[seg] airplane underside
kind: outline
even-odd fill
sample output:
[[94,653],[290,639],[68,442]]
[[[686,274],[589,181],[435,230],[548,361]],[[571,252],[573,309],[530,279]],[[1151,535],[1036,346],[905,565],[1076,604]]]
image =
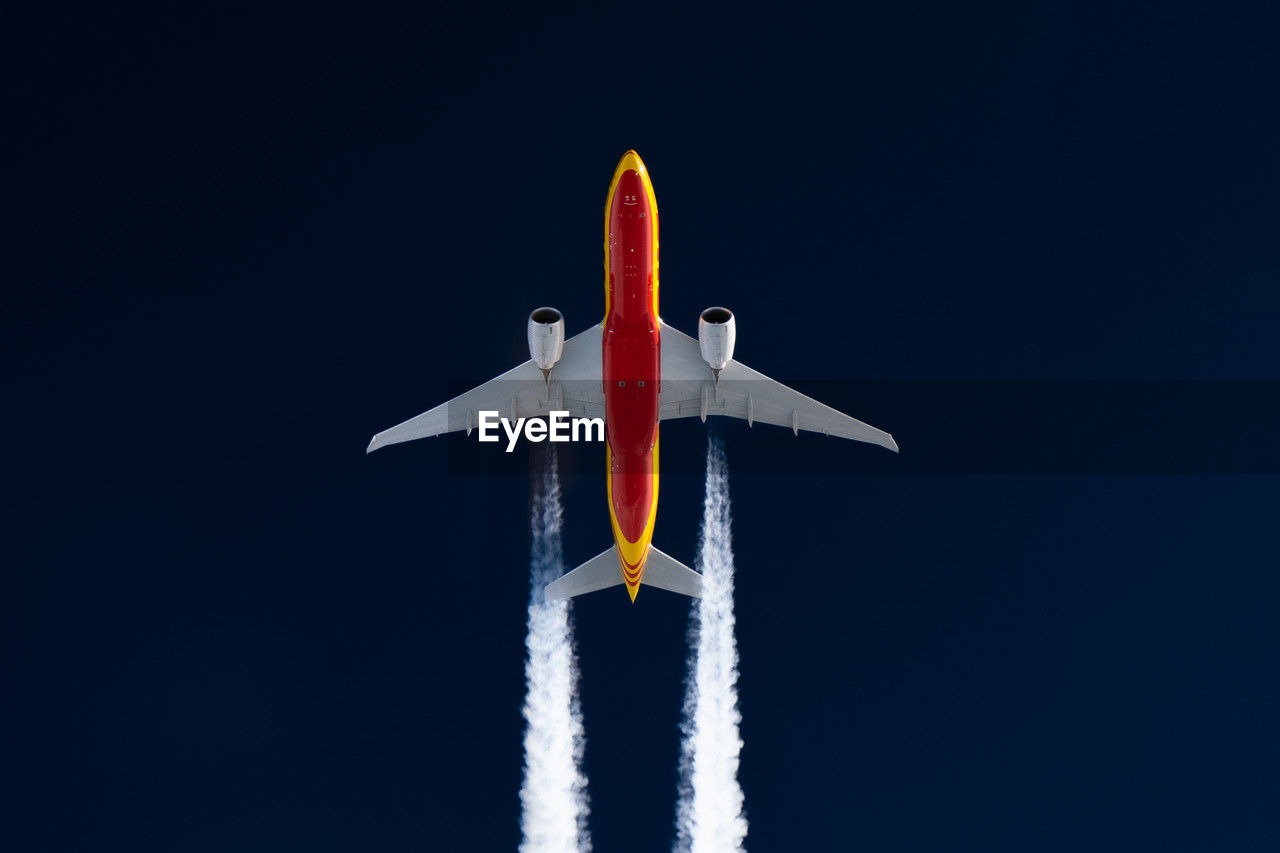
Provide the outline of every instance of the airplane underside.
[[658,498],[660,421],[673,418],[725,416],[786,427],[875,444],[897,452],[892,436],[788,388],[733,359],[737,323],[731,311],[716,306],[701,312],[696,340],[665,324],[659,317],[658,212],[650,178],[638,154],[629,150],[617,165],[606,200],[604,241],[605,315],[603,322],[566,340],[563,315],[552,307],[533,310],[526,325],[531,359],[483,385],[372,437],[367,453],[390,444],[457,431],[471,432],[481,411],[499,411],[503,417],[546,417],[552,409],[583,417],[604,417],[607,449],[606,493],[615,545],[546,586],[547,600],[567,598],[623,584],[633,602],[641,584],[700,598],[702,576],[652,545]]

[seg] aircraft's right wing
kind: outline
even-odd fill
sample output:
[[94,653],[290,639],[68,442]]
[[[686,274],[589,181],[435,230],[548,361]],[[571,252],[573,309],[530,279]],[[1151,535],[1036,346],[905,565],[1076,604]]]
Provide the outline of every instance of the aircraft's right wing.
[[804,430],[876,444],[895,452],[899,449],[890,434],[846,415],[733,360],[724,367],[717,378],[702,357],[697,340],[663,323],[661,331],[661,384],[659,420],[686,417],[700,417],[704,420],[709,415],[723,415],[747,420],[749,424],[760,422],[787,427],[797,433]]
[[515,419],[523,417],[546,417],[551,410],[566,411],[573,417],[604,417],[604,401],[602,378],[602,327],[598,324],[564,342],[561,358],[545,378],[536,364],[531,360],[439,406],[375,435],[367,448],[367,453],[388,445],[460,430],[470,431],[478,425],[480,410],[497,411],[500,417]]

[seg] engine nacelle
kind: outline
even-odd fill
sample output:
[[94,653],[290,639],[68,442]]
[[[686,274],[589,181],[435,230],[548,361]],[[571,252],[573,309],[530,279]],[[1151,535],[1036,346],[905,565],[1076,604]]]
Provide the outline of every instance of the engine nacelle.
[[712,307],[703,311],[700,317],[698,327],[698,337],[701,354],[716,374],[727,365],[732,358],[736,336],[735,319],[731,311],[722,307]]
[[561,359],[565,337],[565,326],[563,316],[556,308],[543,307],[535,310],[530,314],[527,329],[528,342],[531,358],[544,372],[549,370]]

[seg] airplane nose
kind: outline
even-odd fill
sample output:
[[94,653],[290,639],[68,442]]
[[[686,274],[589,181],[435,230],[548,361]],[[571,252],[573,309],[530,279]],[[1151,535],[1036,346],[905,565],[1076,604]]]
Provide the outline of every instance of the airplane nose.
[[628,150],[623,156],[619,163],[616,171],[620,172],[630,170],[642,174],[644,173],[645,169],[643,162],[635,150]]

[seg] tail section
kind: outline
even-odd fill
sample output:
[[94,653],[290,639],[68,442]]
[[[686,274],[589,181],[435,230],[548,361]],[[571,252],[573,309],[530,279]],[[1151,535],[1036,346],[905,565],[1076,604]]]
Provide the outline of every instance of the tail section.
[[[615,547],[610,548],[545,587],[544,595],[547,601],[566,599],[625,583]],[[695,598],[702,597],[702,575],[654,547],[650,546],[646,555],[641,583]]]

